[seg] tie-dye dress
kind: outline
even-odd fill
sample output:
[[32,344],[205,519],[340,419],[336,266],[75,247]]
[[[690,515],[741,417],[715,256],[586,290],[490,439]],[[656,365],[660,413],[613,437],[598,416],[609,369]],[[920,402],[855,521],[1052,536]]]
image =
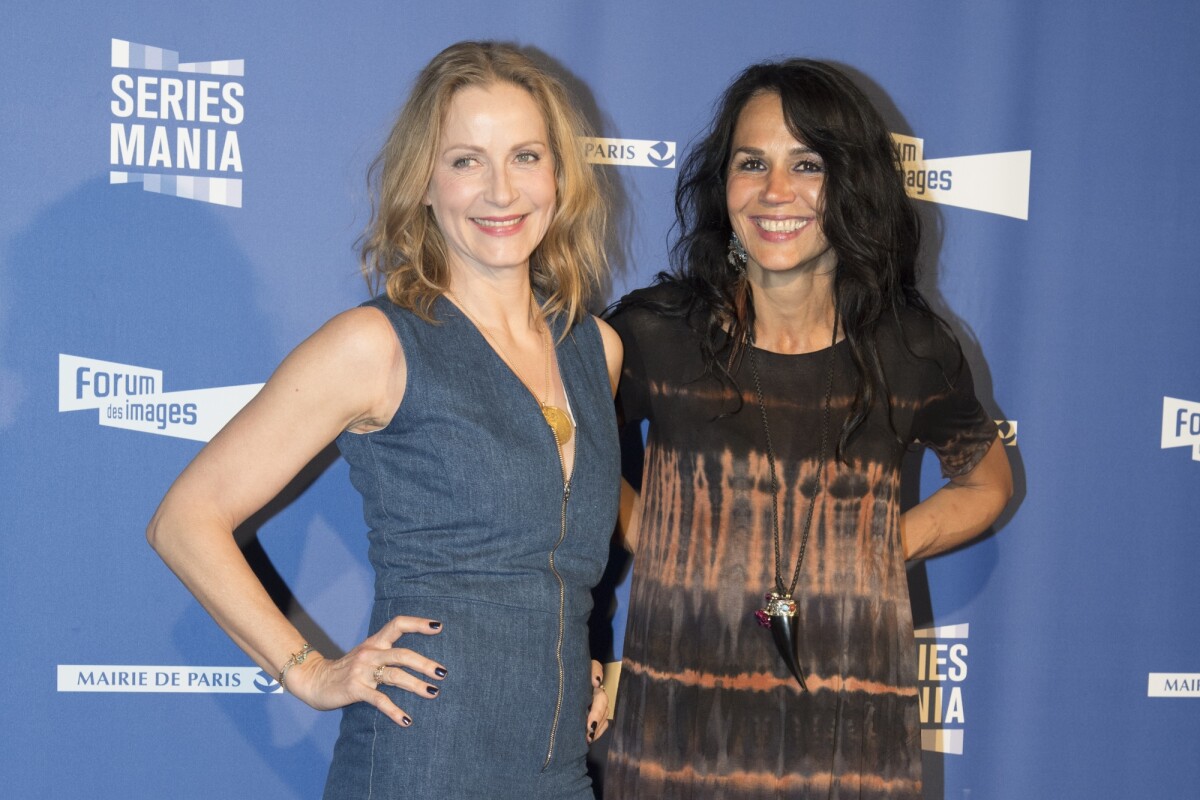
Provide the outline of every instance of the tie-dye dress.
[[[843,461],[829,460],[816,487],[822,412],[831,353],[835,364],[829,441],[834,442],[852,400],[853,365],[847,341],[814,353],[791,356],[755,350],[777,466],[784,582],[791,580],[808,506],[816,494],[809,544],[797,585],[799,656],[809,691],[801,693],[766,631],[753,618],[775,576],[769,469],[749,358],[743,356],[734,374],[740,393],[703,374],[699,336],[687,322],[635,306],[620,311],[612,321],[626,347],[618,404],[627,423],[649,422],[642,486],[643,509],[637,543],[614,731],[604,781],[604,800],[739,800],[789,798],[920,798],[921,760],[915,644],[899,526],[901,461],[910,444],[918,442],[934,448],[946,477],[961,475],[978,463],[996,436],[995,426],[974,395],[970,373],[951,334],[915,312],[903,315],[904,344],[894,323],[882,326],[877,341],[892,399],[890,427],[886,409],[877,406],[849,445]],[[670,290],[660,286],[637,296],[662,299]]]

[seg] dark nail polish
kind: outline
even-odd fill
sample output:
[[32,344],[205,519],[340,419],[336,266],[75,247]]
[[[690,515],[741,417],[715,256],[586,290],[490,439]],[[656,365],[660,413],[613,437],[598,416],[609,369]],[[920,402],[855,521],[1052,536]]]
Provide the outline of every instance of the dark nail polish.
[[408,716],[403,716],[402,719],[404,725],[406,726],[411,725],[412,721]]
[[435,668],[435,675],[440,678],[444,678],[447,674],[447,670],[441,667]]
[[429,695],[433,696],[437,695],[439,691],[438,687],[430,686],[426,686],[426,690]]
[[441,622],[434,621],[429,623],[429,627],[434,630],[439,630],[442,626]]

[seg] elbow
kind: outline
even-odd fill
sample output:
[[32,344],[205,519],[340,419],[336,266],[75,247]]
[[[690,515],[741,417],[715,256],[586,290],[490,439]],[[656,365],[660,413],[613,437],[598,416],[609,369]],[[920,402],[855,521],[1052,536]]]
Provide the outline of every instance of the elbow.
[[224,539],[233,540],[233,528],[228,519],[215,515],[208,501],[198,501],[170,491],[147,525],[145,532],[147,543],[172,570],[197,557],[203,551]]
[[161,510],[156,512],[146,527],[145,534],[148,545],[161,555],[160,548],[162,544],[162,539]]
[[1001,499],[1001,512],[1014,497],[1014,481],[1011,466],[1006,454],[1004,464],[1004,469],[1001,476],[999,491]]
[[1014,487],[1011,472],[1005,469],[1005,472],[992,488],[989,514],[990,518],[988,523],[989,527],[998,520],[1007,508],[1014,495]]
[[989,471],[989,476],[986,482],[989,491],[991,519],[989,525],[996,521],[1003,513],[1010,503],[1014,496],[1014,483],[1012,470],[1008,457],[1000,440],[993,443],[992,450],[994,454],[989,456],[993,465]]
[[1014,484],[1011,471],[1006,470],[1002,478],[998,483],[994,492],[996,499],[997,507],[997,515],[1005,509],[1014,496]]
[[173,571],[188,557],[189,545],[184,535],[184,528],[178,516],[165,509],[165,503],[155,513],[147,525],[145,532],[147,543],[160,559]]
[[155,512],[148,524],[145,531],[146,540],[150,547],[162,558],[166,560],[177,538],[173,533],[179,530],[180,526],[176,521],[177,515],[172,512],[166,498]]
[[997,492],[990,513],[989,527],[994,525],[1000,520],[1013,496],[1012,488],[1010,484],[1006,489]]

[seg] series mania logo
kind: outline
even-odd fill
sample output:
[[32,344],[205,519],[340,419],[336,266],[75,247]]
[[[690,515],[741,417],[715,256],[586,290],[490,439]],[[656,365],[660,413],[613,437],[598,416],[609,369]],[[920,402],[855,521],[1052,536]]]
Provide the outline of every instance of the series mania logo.
[[240,208],[242,204],[242,161],[237,127],[245,120],[243,83],[244,60],[233,60],[181,63],[178,52],[113,38],[111,45],[111,66],[117,71],[111,78],[110,184],[141,183],[145,191]]
[[968,650],[969,624],[965,624],[919,629],[913,632],[918,645],[918,692],[922,750],[962,756],[966,719],[962,686],[968,675]]
[[892,137],[896,147],[907,194],[915,199],[1027,220],[1028,214],[1031,161],[1031,150],[928,159],[924,158],[924,139],[892,133]]

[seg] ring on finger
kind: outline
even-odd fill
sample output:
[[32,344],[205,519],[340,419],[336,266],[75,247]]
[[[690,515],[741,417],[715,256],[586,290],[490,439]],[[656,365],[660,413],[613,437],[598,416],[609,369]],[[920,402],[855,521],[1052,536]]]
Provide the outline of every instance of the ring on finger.
[[372,674],[372,679],[376,685],[380,684],[383,680],[383,673],[385,669],[384,665],[381,664],[376,666]]

